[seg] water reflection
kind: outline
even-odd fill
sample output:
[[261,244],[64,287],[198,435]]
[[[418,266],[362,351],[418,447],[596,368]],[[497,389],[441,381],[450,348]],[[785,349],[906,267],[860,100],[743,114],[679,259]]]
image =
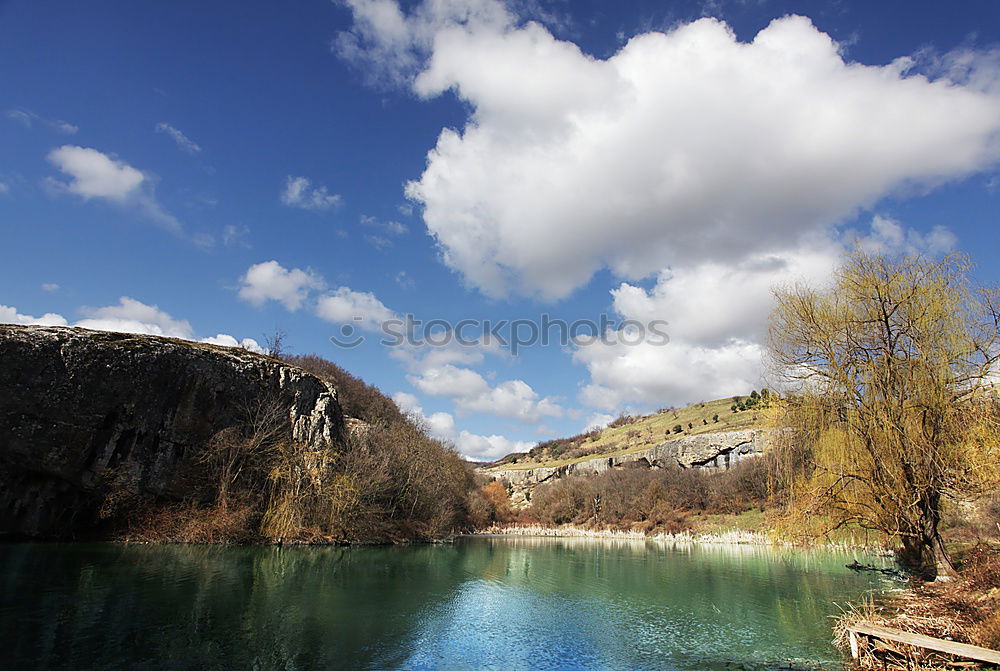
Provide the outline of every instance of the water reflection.
[[843,570],[850,556],[741,546],[676,546],[640,541],[514,538],[510,539],[465,539],[453,545],[392,548],[229,548],[202,546],[0,545],[0,666],[7,668],[247,668],[270,669],[721,669],[795,659],[833,661],[829,617],[841,603],[876,585],[877,578]]

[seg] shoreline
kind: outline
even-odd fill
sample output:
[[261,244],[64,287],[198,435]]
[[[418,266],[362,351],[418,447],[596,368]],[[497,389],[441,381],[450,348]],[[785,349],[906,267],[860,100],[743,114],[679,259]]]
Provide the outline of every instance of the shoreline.
[[684,544],[723,545],[741,545],[783,547],[794,547],[812,549],[828,549],[844,551],[862,551],[882,556],[891,556],[891,550],[885,547],[841,542],[813,543],[804,543],[778,539],[762,533],[734,530],[721,533],[695,534],[684,532],[676,534],[663,533],[647,534],[637,531],[606,529],[588,529],[571,525],[553,527],[538,525],[494,525],[462,536],[467,537],[525,537],[548,538],[585,538],[651,541]]

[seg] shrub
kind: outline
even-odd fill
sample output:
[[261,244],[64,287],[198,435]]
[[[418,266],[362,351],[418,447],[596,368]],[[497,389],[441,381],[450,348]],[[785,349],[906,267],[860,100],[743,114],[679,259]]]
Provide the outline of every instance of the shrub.
[[705,473],[690,469],[670,468],[656,469],[635,467],[610,470],[598,475],[572,476],[541,485],[535,491],[528,514],[540,523],[554,525],[570,523],[615,528],[639,528],[647,532],[657,530],[676,533],[688,527],[687,519],[690,514],[701,512],[737,513],[761,506],[769,497],[769,478],[773,465],[771,457],[755,457],[738,463],[730,470],[714,473]]
[[[403,415],[392,400],[332,363],[313,355],[285,358],[334,383],[344,412],[367,423],[343,436],[340,444],[318,449],[291,440],[286,401],[275,397],[244,404],[237,423],[217,433],[207,444],[188,451],[183,468],[189,499],[182,503],[153,505],[127,493],[135,488],[111,479],[100,514],[128,537],[163,541],[236,542],[280,539],[298,541],[360,540],[379,541],[408,538],[438,538],[472,527],[472,505],[479,492],[472,469],[451,447],[430,438],[415,422]],[[497,509],[496,492],[484,494]]]

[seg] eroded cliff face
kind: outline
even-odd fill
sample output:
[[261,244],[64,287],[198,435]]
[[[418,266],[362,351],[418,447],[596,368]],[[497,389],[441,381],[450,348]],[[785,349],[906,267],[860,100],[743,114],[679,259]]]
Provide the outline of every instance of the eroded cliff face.
[[246,408],[261,403],[277,404],[291,439],[320,448],[335,446],[342,440],[344,421],[333,387],[303,370],[248,351],[160,337],[102,332],[76,328],[0,325],[0,533],[47,537],[83,536],[98,523],[97,509],[110,473],[127,474],[132,492],[155,499],[178,500],[185,496],[181,467],[186,454],[206,444],[218,431],[244,421]]
[[632,466],[656,468],[673,467],[707,469],[727,469],[741,460],[762,454],[767,438],[767,431],[755,429],[695,435],[664,442],[647,449],[613,457],[597,457],[562,466],[515,469],[484,469],[483,474],[506,483],[511,491],[511,502],[516,506],[525,506],[530,500],[531,493],[540,484],[568,476],[601,473],[611,469]]

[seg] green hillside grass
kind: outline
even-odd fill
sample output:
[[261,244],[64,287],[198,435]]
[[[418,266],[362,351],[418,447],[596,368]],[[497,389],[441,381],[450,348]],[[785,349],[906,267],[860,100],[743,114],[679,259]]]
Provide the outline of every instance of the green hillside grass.
[[[735,412],[730,409],[735,400],[730,397],[696,404],[682,408],[665,408],[653,414],[642,417],[618,419],[609,427],[572,437],[543,442],[529,452],[508,455],[490,465],[488,469],[521,469],[559,466],[603,456],[611,457],[643,450],[668,440],[686,436],[729,431],[754,427],[762,424],[764,414],[761,407]],[[680,425],[682,432],[676,433],[673,428]]]

